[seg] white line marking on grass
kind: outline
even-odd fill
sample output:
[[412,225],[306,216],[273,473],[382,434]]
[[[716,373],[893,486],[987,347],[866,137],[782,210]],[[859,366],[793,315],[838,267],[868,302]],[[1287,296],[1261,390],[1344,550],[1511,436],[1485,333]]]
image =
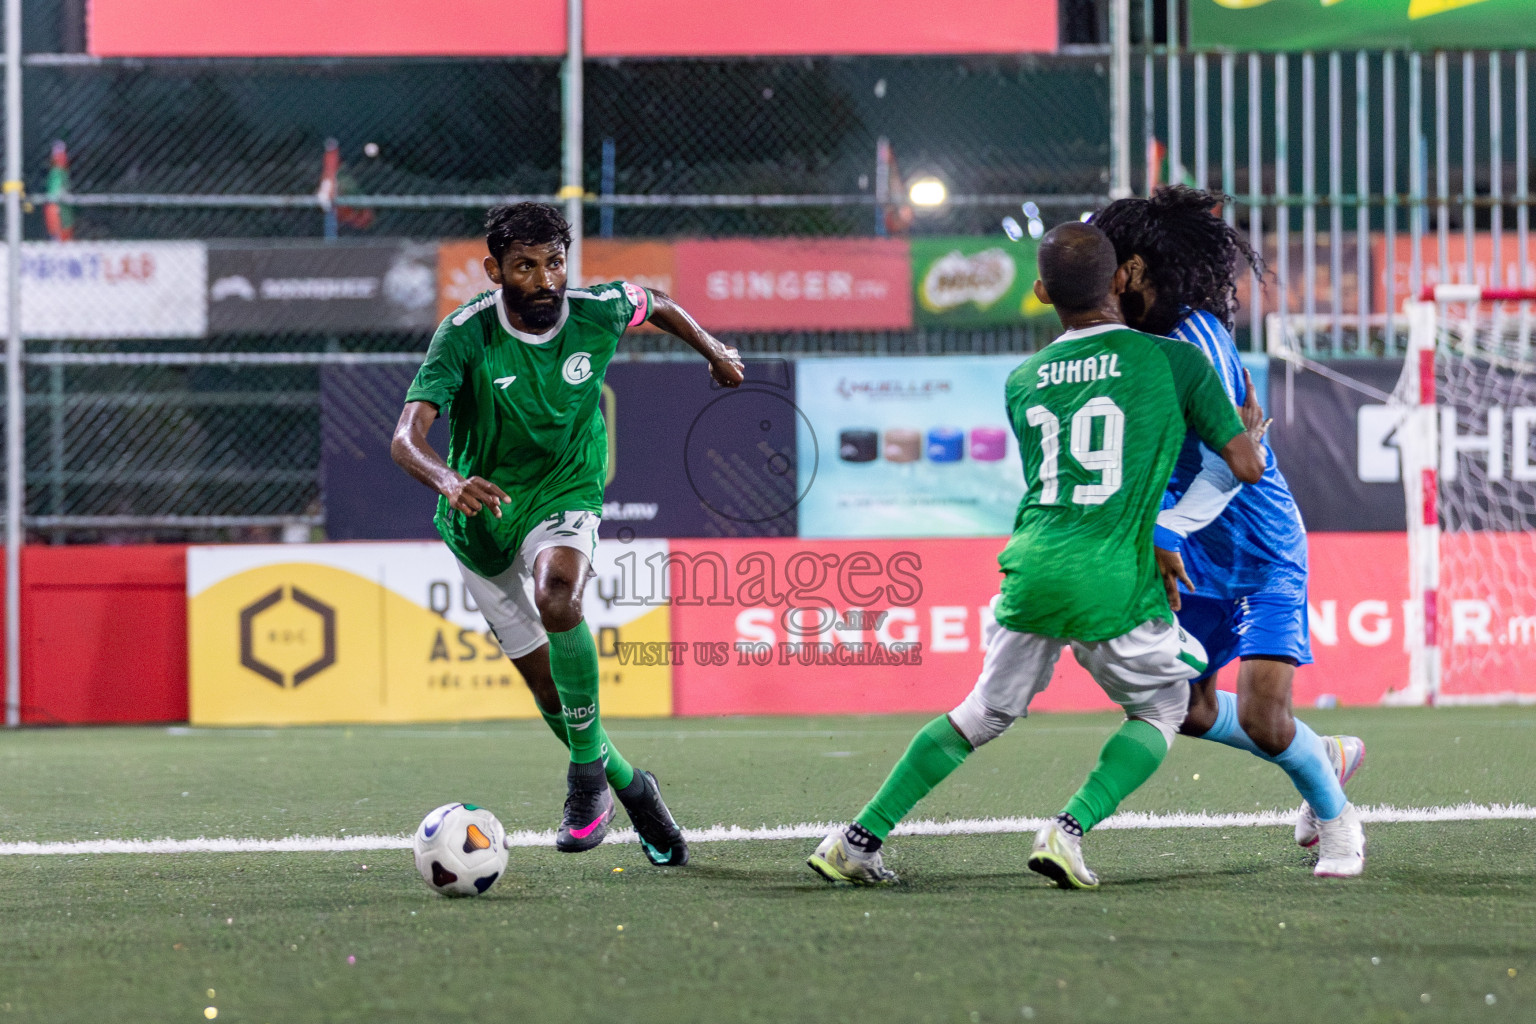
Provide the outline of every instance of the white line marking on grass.
[[[315,852],[336,852],[410,849],[412,841],[410,836],[363,835],[346,837],[300,836],[278,839],[199,838],[184,840],[100,840],[50,843],[34,842],[0,843],[0,856],[41,855]],[[1295,811],[1275,810],[1237,814],[1122,812],[1097,825],[1100,830],[1202,829],[1290,826],[1294,823]],[[1466,804],[1450,807],[1400,808],[1389,806],[1361,806],[1362,819],[1368,823],[1416,823],[1503,820],[1536,820],[1536,807],[1519,804]],[[892,833],[898,836],[939,836],[1026,833],[1039,829],[1048,819],[1013,817],[939,821],[919,820],[902,823]],[[736,825],[684,830],[689,842],[697,843],[822,838],[835,823],[802,823],[791,825],[745,828]],[[555,832],[522,830],[507,833],[508,847],[552,846]],[[626,843],[637,839],[631,830],[610,832],[609,842]]]

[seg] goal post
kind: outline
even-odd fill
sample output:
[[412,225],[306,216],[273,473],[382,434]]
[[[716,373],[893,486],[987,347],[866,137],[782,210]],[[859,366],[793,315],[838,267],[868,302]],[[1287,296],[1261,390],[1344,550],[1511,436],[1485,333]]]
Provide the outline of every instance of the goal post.
[[1409,606],[1407,629],[1409,679],[1394,703],[1442,703],[1536,702],[1536,460],[1531,452],[1536,423],[1536,369],[1532,349],[1534,291],[1484,288],[1474,285],[1432,286],[1404,306],[1408,335],[1404,366],[1391,400],[1403,410],[1398,433],[1407,519]]
[[1414,704],[1433,703],[1440,692],[1441,674],[1438,601],[1440,556],[1439,465],[1436,365],[1438,307],[1434,302],[1408,301],[1404,308],[1408,323],[1408,344],[1403,369],[1390,403],[1403,411],[1397,431],[1405,497],[1409,595],[1404,633],[1409,661],[1407,686],[1393,695],[1393,703]]
[[[1276,419],[1291,423],[1299,373],[1317,374],[1382,412],[1372,430],[1383,446],[1397,448],[1397,472],[1371,481],[1401,480],[1405,514],[1407,599],[1403,619],[1407,674],[1382,699],[1391,704],[1536,703],[1536,290],[1442,285],[1424,289],[1395,315],[1357,318],[1268,314],[1265,349],[1286,366]],[[1395,382],[1364,367],[1401,355],[1403,362]]]

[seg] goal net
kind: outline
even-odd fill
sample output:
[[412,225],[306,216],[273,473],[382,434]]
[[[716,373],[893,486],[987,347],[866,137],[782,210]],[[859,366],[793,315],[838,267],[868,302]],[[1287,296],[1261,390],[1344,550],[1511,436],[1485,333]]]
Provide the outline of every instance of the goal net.
[[[1361,319],[1269,315],[1266,325],[1266,348],[1286,363],[1281,418],[1292,414],[1290,380],[1301,371],[1321,375],[1387,417],[1377,428],[1401,461],[1385,479],[1401,480],[1405,499],[1408,600],[1403,607],[1407,673],[1384,698],[1389,704],[1536,702],[1536,437],[1536,293],[1441,284],[1405,305],[1402,316]],[[1408,348],[1394,386],[1384,361],[1405,338]]]
[[1536,293],[1442,284],[1406,306],[1409,350],[1391,402],[1404,413],[1398,436],[1407,509],[1410,603],[1420,621],[1408,623],[1410,678],[1404,699],[1430,703],[1536,702],[1536,456],[1532,443],[1536,427],[1536,324],[1532,304]]

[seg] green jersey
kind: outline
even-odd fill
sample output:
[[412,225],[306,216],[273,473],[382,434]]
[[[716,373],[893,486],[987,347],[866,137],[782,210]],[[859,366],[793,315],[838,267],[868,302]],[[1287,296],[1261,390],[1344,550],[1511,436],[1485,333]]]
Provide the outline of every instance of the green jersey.
[[1068,332],[1009,374],[1004,393],[1011,425],[1019,441],[1027,489],[1017,511],[1012,537],[998,559],[1005,577],[996,619],[1011,630],[1085,641],[1114,639],[1148,620],[1173,620],[1153,554],[1152,529],[1187,430],[1218,452],[1244,428],[1211,363],[1196,346],[1111,325]]
[[569,511],[601,512],[607,468],[607,434],[599,405],[606,369],[625,330],[647,318],[653,304],[648,291],[622,281],[586,289],[568,289],[557,324],[538,336],[515,329],[507,319],[499,289],[477,296],[442,321],[405,399],[436,404],[449,418],[450,439],[446,462],[456,473],[488,479],[511,497],[498,520],[487,508],[472,518],[454,510],[442,496],[433,522],[457,558],[483,577],[497,576],[509,568],[524,538],[546,516]]

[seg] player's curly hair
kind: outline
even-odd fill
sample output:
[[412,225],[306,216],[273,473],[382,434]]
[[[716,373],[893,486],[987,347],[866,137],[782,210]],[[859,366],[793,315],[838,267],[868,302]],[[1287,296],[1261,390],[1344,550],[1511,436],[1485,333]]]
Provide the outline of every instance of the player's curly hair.
[[528,245],[542,245],[558,241],[568,249],[572,240],[570,225],[556,207],[541,203],[524,202],[515,204],[494,206],[488,211],[485,224],[487,245],[490,255],[499,262],[513,243]]
[[1226,194],[1173,184],[1156,190],[1151,197],[1118,199],[1092,217],[1090,222],[1104,231],[1114,245],[1117,259],[1122,265],[1137,253],[1142,256],[1158,295],[1156,310],[1150,310],[1144,329],[1161,334],[1174,328],[1181,308],[1199,309],[1214,314],[1231,330],[1239,304],[1236,297],[1236,275],[1242,262],[1263,278],[1265,264],[1241,233],[1212,212],[1215,207],[1234,200]]

